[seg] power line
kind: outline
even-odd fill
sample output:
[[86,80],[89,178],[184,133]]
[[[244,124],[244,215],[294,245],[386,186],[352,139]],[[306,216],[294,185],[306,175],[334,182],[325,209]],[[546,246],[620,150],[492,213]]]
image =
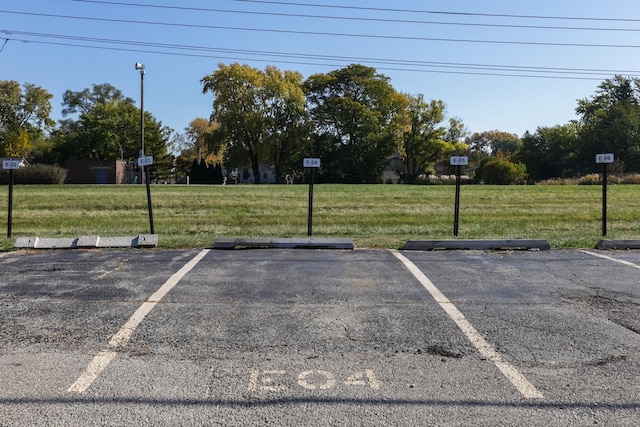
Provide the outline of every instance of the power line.
[[143,46],[187,50],[210,51],[228,53],[238,53],[261,56],[330,60],[370,62],[406,65],[428,65],[466,67],[492,68],[546,72],[558,72],[591,74],[614,73],[640,73],[640,71],[626,71],[607,69],[596,69],[528,66],[446,62],[396,59],[364,57],[351,57],[332,55],[326,55],[259,50],[236,49],[202,46],[163,43],[89,37],[54,34],[7,30],[0,30],[4,33],[47,38],[54,38],[81,41]]
[[[462,71],[452,71],[432,70],[388,67],[377,67],[377,70],[390,71],[413,72],[437,74],[486,76],[495,77],[509,77],[532,78],[550,79],[575,80],[601,81],[608,76],[599,78],[587,77],[554,76],[499,73],[474,72]],[[189,57],[201,57],[208,58],[227,59],[235,61],[247,60],[246,58],[236,57],[225,57],[206,55],[186,54],[135,49],[116,48],[81,45],[69,43],[46,42],[38,41],[20,40],[23,42],[72,47],[121,51],[132,52]],[[280,63],[333,67],[337,64],[319,63],[314,63],[295,61],[277,61]],[[271,61],[252,58],[248,60],[266,63],[273,63]]]
[[410,36],[342,33],[273,29],[265,29],[241,27],[221,26],[177,23],[153,21],[131,20],[108,18],[102,18],[66,15],[62,15],[27,12],[21,12],[0,10],[1,13],[67,19],[71,19],[104,22],[112,22],[133,24],[211,29],[254,32],[325,36],[401,40],[446,42],[513,45],[522,45],[568,47],[611,48],[630,48],[635,49],[640,48],[640,45],[603,44],[587,43],[537,42],[531,41],[493,40],[442,38]]
[[434,21],[414,20],[382,18],[350,17],[321,15],[268,12],[234,10],[179,6],[156,5],[136,3],[96,0],[71,0],[77,2],[121,6],[174,10],[218,13],[241,14],[264,16],[273,16],[293,18],[306,18],[332,20],[339,20],[369,22],[396,23],[409,24],[434,25],[478,27],[524,29],[563,30],[592,31],[599,31],[640,32],[640,28],[585,27],[511,24],[479,23]]
[[369,7],[336,5],[320,4],[313,4],[278,1],[254,0],[231,0],[244,3],[257,3],[275,5],[323,8],[340,9],[367,11],[394,12],[416,14],[435,14],[446,15],[469,16],[509,18],[537,19],[558,20],[594,21],[611,22],[640,22],[640,19],[620,18],[606,18],[584,17],[553,16],[533,15],[501,14],[480,13],[466,12],[440,11],[405,9]]
[[[382,70],[452,74],[457,74],[514,77],[546,78],[580,80],[602,80],[591,77],[579,77],[583,76],[602,76],[606,74],[640,74],[639,72],[604,69],[583,69],[487,64],[460,63],[407,60],[398,60],[379,58],[365,58],[263,51],[247,50],[148,42],[62,35],[6,30],[0,30],[6,34],[58,39],[81,42],[109,44],[201,52],[206,52],[250,56],[249,61],[273,62],[272,58],[277,57],[289,59],[298,59],[298,61],[280,60],[276,62],[283,63],[322,66],[336,66],[336,63],[303,62],[299,60],[337,61],[342,63],[355,62],[364,62],[395,66],[396,67],[377,67]],[[202,54],[133,49],[121,47],[109,47],[71,43],[51,42],[23,39],[24,40],[13,39],[21,42],[84,48],[151,53],[156,54],[180,56],[213,58],[235,60],[247,60],[246,56],[223,57]],[[398,66],[417,67],[422,68],[397,68]],[[467,70],[491,71],[489,72],[472,72]],[[537,74],[514,74],[516,73],[539,73]],[[255,59],[266,56],[270,59]]]

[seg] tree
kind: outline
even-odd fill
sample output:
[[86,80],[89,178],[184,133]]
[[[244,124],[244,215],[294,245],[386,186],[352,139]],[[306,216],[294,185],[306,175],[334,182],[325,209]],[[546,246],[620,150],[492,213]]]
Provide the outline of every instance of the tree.
[[29,158],[35,148],[44,141],[48,133],[52,128],[54,123],[50,116],[52,108],[50,102],[52,95],[44,89],[33,84],[25,83],[22,88],[17,81],[0,81],[0,157],[10,156],[15,157],[25,157]]
[[407,95],[408,102],[404,112],[404,124],[402,132],[402,148],[406,159],[407,173],[405,181],[411,183],[416,182],[420,174],[426,173],[429,165],[442,159],[461,148],[458,143],[465,133],[464,125],[457,119],[450,119],[448,129],[441,125],[445,118],[446,105],[440,100],[432,100],[427,103],[422,94],[415,96]]
[[504,153],[515,153],[521,143],[519,137],[515,134],[497,130],[476,132],[465,139],[465,143],[468,145],[470,154],[470,163],[478,164],[484,157],[495,156],[499,150]]
[[497,156],[492,156],[483,158],[479,166],[476,179],[488,185],[503,185],[518,184],[522,183],[526,180],[527,174],[526,166],[521,163],[515,163],[510,160],[509,157],[504,155],[499,151]]
[[227,155],[233,163],[240,163],[245,158],[252,167],[255,183],[261,183],[259,168],[260,162],[266,160],[271,162],[280,170],[284,160],[295,156],[300,144],[302,120],[305,107],[300,73],[282,72],[275,67],[269,66],[264,71],[245,65],[235,63],[230,65],[219,64],[218,70],[202,79],[203,93],[212,93],[214,97],[213,110],[210,120],[220,125],[213,135],[213,141],[227,146]]
[[193,169],[192,165],[194,161],[198,164],[201,162],[212,165],[222,164],[224,157],[224,146],[218,147],[213,147],[209,139],[220,126],[216,123],[210,123],[208,119],[204,118],[196,118],[191,121],[184,134],[177,136],[172,140],[173,145],[173,151],[178,154],[176,161],[176,169],[185,174],[189,169]]
[[[63,116],[77,114],[77,119],[67,118],[60,121],[60,127],[53,137],[56,142],[54,151],[59,161],[63,162],[67,159],[95,159],[99,160],[134,159],[139,158],[140,142],[140,110],[135,105],[133,99],[123,96],[121,92],[109,84],[93,85],[92,90],[86,89],[80,92],[66,91],[63,97]],[[155,179],[169,177],[172,167],[172,159],[167,149],[172,130],[155,119],[150,112],[144,111],[145,154],[154,156],[154,163],[151,169],[151,176]]]
[[596,153],[612,152],[621,163],[626,165],[633,171],[640,171],[640,79],[617,75],[612,79],[608,79],[599,85],[594,96],[579,100],[576,112],[579,117],[579,136],[582,147],[581,152],[582,168],[588,171],[595,169],[595,157]]
[[513,157],[526,165],[530,180],[541,180],[558,177],[573,176],[580,174],[579,155],[579,149],[577,127],[575,123],[550,127],[538,127],[533,134],[527,131],[523,136],[521,146]]
[[323,166],[321,172],[325,180],[355,183],[370,183],[379,182],[388,156],[395,154],[399,148],[399,134],[401,123],[401,114],[407,98],[396,92],[389,82],[389,78],[364,65],[353,64],[326,74],[316,74],[309,77],[305,83],[310,114],[314,128],[314,152],[322,158]]
[[76,113],[78,114],[87,113],[97,105],[102,105],[117,102],[123,102],[127,104],[134,104],[134,99],[124,96],[120,90],[108,83],[94,84],[91,90],[87,88],[81,91],[77,91],[67,90],[63,95],[63,106],[62,113],[65,117]]
[[282,73],[276,67],[267,67],[265,71],[266,79],[265,95],[268,101],[266,110],[267,116],[266,126],[267,126],[266,156],[273,165],[275,176],[280,179],[286,174],[302,169],[302,159],[304,152],[308,147],[309,123],[307,114],[305,94],[303,90],[303,76],[298,72],[286,71]]

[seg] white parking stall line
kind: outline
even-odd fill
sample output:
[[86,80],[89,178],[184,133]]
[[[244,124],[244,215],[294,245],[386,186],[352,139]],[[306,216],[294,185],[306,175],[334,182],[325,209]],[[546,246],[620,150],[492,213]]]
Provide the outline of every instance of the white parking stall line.
[[72,393],[82,393],[88,389],[101,373],[117,355],[117,349],[127,344],[132,335],[143,320],[171,289],[176,286],[183,277],[196,266],[209,251],[208,249],[204,249],[174,274],[152,295],[139,307],[117,333],[113,335],[107,344],[106,348],[100,351],[89,364],[86,369],[74,383],[68,388],[67,392]]
[[509,363],[497,352],[493,346],[485,340],[482,336],[457,308],[420,270],[416,265],[397,251],[392,249],[392,252],[409,270],[431,295],[434,299],[456,324],[482,356],[491,361],[513,385],[522,395],[525,399],[539,399],[544,397],[542,393],[535,388],[518,370]]
[[611,261],[631,267],[640,269],[640,265],[627,261],[611,257],[606,255],[593,252],[586,250],[581,250],[581,252],[592,256],[597,257]]

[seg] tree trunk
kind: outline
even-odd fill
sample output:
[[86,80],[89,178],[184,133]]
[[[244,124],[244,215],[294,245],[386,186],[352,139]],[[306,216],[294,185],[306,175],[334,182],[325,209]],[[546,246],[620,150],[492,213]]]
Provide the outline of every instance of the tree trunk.
[[259,169],[259,165],[258,156],[252,152],[253,153],[250,153],[251,164],[253,172],[254,180],[254,184],[260,184],[262,183]]

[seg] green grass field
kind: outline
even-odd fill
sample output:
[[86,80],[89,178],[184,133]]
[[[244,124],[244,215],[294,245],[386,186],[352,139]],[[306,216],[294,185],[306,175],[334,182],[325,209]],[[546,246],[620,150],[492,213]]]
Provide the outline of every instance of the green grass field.
[[[308,185],[218,186],[192,186],[152,185],[152,195],[155,231],[159,236],[159,248],[210,247],[218,237],[305,237],[307,233]],[[455,186],[365,185],[315,185],[314,191],[313,233],[315,237],[344,237],[353,239],[357,247],[399,248],[407,240],[453,238]],[[591,248],[601,237],[601,186],[462,186],[458,239],[484,238],[497,239],[517,238],[546,239],[556,248]],[[145,187],[141,185],[131,186],[14,186],[12,238],[7,240],[8,186],[0,187],[0,219],[4,222],[0,249],[10,250],[18,236],[73,237],[88,235],[113,236],[133,236],[150,231]],[[620,185],[608,187],[608,239],[640,239],[640,185]]]

